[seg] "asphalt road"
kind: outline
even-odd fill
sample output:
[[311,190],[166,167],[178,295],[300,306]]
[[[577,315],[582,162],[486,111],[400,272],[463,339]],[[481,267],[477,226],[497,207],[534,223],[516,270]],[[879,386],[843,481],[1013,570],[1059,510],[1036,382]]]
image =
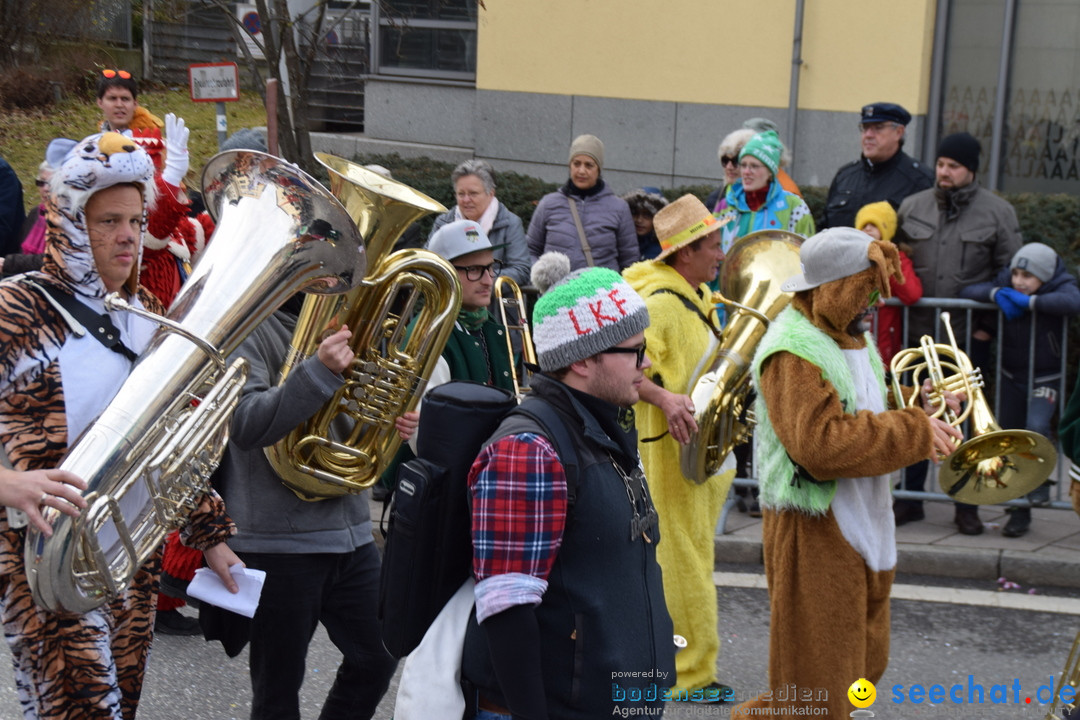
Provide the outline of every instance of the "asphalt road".
[[[1080,624],[1080,604],[1075,592],[1042,590],[1038,593],[1066,596],[1065,614],[945,602],[897,599],[894,592],[890,666],[878,686],[878,699],[871,709],[878,718],[1042,719],[1047,707],[1023,702],[1060,672]],[[139,716],[153,720],[243,720],[249,717],[250,703],[246,653],[229,660],[217,643],[208,643],[197,637],[159,636],[155,641]],[[765,589],[722,586],[717,590],[722,649],[718,669],[719,679],[735,688],[738,698],[749,696],[767,688],[768,601]],[[315,720],[334,674],[339,655],[320,630],[312,645],[302,697],[303,720]],[[969,681],[984,687],[984,704],[894,704],[892,687],[901,684],[905,697],[915,683],[924,686],[961,684],[966,702]],[[938,578],[899,578],[898,583],[942,599],[957,587],[977,590],[974,596],[993,603],[996,587],[991,583],[952,582]],[[0,675],[0,718],[14,720],[20,715],[6,659]],[[728,717],[727,707],[669,704],[666,718]],[[390,719],[397,679],[375,715],[380,720]],[[995,684],[1008,686],[1007,704],[993,704],[989,698]],[[743,566],[735,584],[751,584],[754,579]],[[1015,681],[1020,681],[1019,703],[1012,703]],[[1023,596],[1016,598],[1023,607],[1032,602]]]

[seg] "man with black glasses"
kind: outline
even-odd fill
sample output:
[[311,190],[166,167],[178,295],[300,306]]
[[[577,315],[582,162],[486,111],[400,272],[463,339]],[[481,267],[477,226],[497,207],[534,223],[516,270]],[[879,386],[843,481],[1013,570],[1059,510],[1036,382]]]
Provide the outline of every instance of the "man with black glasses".
[[927,167],[902,151],[907,127],[912,117],[902,106],[891,103],[875,103],[863,107],[859,123],[861,157],[841,167],[834,178],[827,197],[824,219],[820,228],[853,226],[858,210],[867,204],[884,200],[890,202],[895,210],[908,195],[932,187],[933,179]]

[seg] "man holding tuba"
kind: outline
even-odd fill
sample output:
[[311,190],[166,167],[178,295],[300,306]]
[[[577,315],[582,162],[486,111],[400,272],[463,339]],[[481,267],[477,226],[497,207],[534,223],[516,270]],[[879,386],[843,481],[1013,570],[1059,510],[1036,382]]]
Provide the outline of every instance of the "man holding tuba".
[[[45,506],[74,516],[87,504],[78,491],[86,488],[83,480],[57,468],[72,441],[106,408],[155,330],[155,324],[129,313],[105,310],[104,297],[117,292],[132,305],[160,312],[160,304],[138,284],[141,243],[154,190],[152,161],[145,151],[119,133],[105,132],[57,150],[48,215],[49,226],[43,269],[0,282],[0,460],[0,536],[0,609],[15,668],[16,681],[24,717],[119,719],[135,717],[153,630],[160,550],[136,573],[129,587],[112,601],[85,613],[51,612],[34,605],[23,560],[27,521],[49,536],[52,532],[40,513]],[[239,561],[222,541],[235,531],[218,496],[212,492],[204,497],[182,533],[186,544],[204,550],[209,564],[235,593],[227,567]]]
[[355,360],[348,327],[328,328],[315,353],[295,365],[282,384],[277,383],[303,303],[303,294],[297,294],[251,333],[234,354],[249,361],[248,377],[230,426],[229,448],[218,470],[218,483],[239,529],[230,544],[247,566],[267,572],[257,611],[250,622],[204,605],[201,611],[203,623],[217,629],[207,636],[221,638],[229,655],[235,655],[250,639],[249,670],[253,693],[251,717],[263,720],[300,720],[299,693],[304,677],[308,644],[320,622],[343,657],[319,716],[325,720],[370,719],[388,686],[397,664],[382,645],[377,615],[380,556],[373,539],[368,491],[306,502],[282,482],[263,451],[317,413],[345,383],[344,373]]
[[638,262],[623,271],[627,282],[644,298],[652,321],[644,334],[652,367],[646,370],[636,410],[640,452],[659,517],[664,540],[657,548],[657,558],[663,570],[664,591],[676,634],[683,636],[688,644],[676,655],[677,688],[711,701],[730,699],[731,689],[716,682],[716,663],[719,650],[713,569],[714,530],[734,473],[733,469],[699,485],[681,475],[679,446],[686,444],[697,429],[694,406],[687,392],[709,363],[719,330],[710,316],[712,305],[706,284],[716,277],[723,258],[719,222],[696,197],[687,194],[655,213],[654,226],[662,251],[655,260]]
[[[845,692],[855,678],[878,682],[887,665],[889,642],[889,596],[897,559],[888,473],[917,461],[951,453],[961,433],[933,416],[928,391],[922,392],[923,406],[889,411],[883,364],[868,330],[873,311],[890,292],[889,277],[901,277],[896,247],[851,228],[832,228],[816,234],[800,247],[802,271],[781,286],[794,295],[791,303],[769,327],[753,359],[753,379],[759,393],[755,408],[765,563],[771,606],[769,688],[827,689],[824,712],[831,717],[847,716],[852,709]],[[786,713],[780,706],[799,705],[778,700],[774,691],[738,707],[732,714]],[[947,393],[950,406],[957,400]]]

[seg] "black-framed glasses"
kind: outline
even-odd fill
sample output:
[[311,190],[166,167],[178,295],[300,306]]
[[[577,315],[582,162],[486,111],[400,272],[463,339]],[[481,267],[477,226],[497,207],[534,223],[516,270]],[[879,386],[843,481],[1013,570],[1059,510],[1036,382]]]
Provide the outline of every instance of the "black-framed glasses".
[[479,280],[485,272],[493,278],[497,277],[500,273],[503,267],[503,263],[497,260],[487,265],[454,266],[456,270],[464,272],[468,280],[473,281]]
[[726,165],[738,166],[738,156],[731,156],[725,155],[720,158],[722,166],[728,166]]
[[600,351],[600,354],[632,354],[636,355],[636,367],[640,368],[644,362],[647,346],[646,342],[643,341],[640,346],[630,347],[622,347],[614,346]]

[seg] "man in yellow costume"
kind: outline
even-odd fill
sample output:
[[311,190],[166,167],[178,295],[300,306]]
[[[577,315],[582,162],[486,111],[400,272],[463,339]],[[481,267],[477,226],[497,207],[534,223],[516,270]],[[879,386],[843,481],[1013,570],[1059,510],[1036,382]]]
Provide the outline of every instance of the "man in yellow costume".
[[659,517],[664,542],[658,546],[657,556],[663,571],[664,590],[675,633],[687,640],[676,656],[677,679],[673,696],[701,702],[719,702],[731,699],[732,689],[716,681],[716,663],[719,651],[715,589],[713,581],[715,527],[734,474],[734,468],[698,485],[680,472],[680,446],[688,443],[696,430],[695,409],[689,395],[695,381],[706,369],[718,341],[719,328],[711,314],[711,295],[706,284],[716,277],[724,255],[721,249],[720,224],[697,198],[686,194],[654,215],[654,226],[662,251],[656,259],[633,264],[623,272],[627,281],[645,300],[652,322],[644,333],[651,366],[640,389],[641,401],[635,406],[640,452]]

